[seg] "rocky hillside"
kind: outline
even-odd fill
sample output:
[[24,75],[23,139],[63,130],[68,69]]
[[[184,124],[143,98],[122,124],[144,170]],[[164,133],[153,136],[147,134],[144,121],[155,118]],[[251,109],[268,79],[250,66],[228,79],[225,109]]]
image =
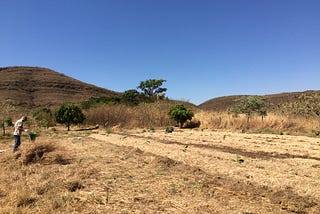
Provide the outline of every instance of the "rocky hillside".
[[112,91],[82,82],[62,74],[49,69],[36,67],[6,67],[4,68],[0,68],[0,100],[9,102],[13,105],[29,109],[41,106],[56,106],[64,102],[80,103],[82,101],[94,96],[98,97],[103,96],[113,96],[119,93]]
[[[198,107],[204,110],[224,111],[226,110],[233,105],[235,101],[245,95],[237,95],[235,96],[227,96],[211,99],[199,105]],[[283,103],[292,102],[296,101],[299,96],[306,93],[310,94],[310,93],[314,94],[315,93],[320,95],[320,91],[313,91],[309,90],[309,91],[300,92],[282,93],[269,95],[259,96],[266,99],[267,99],[271,105],[271,107],[275,107]]]

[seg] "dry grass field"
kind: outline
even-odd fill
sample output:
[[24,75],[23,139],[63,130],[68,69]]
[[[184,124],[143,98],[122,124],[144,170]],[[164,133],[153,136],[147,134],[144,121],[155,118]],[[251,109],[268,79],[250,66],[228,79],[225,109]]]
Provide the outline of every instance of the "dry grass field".
[[244,213],[320,213],[320,138],[269,134],[248,134],[237,132],[227,132],[204,129],[177,129],[172,133],[165,133],[164,129],[148,130],[106,130],[100,130],[79,132],[43,131],[34,143],[30,142],[25,135],[19,152],[11,153],[12,138],[0,138],[0,168],[0,213]]

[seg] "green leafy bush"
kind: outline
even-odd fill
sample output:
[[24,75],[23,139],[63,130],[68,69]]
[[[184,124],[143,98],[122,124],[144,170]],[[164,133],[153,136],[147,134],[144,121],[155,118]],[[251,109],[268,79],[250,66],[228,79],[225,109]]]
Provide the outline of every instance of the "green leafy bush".
[[169,114],[170,119],[172,119],[178,123],[180,128],[182,128],[184,123],[188,120],[191,120],[194,115],[193,111],[188,109],[182,104],[177,104],[173,106],[172,106],[169,111],[168,116]]
[[62,104],[55,112],[55,118],[57,123],[64,124],[68,127],[68,131],[70,131],[70,128],[71,124],[79,124],[83,122],[85,118],[85,117],[80,108],[77,106],[73,104]]

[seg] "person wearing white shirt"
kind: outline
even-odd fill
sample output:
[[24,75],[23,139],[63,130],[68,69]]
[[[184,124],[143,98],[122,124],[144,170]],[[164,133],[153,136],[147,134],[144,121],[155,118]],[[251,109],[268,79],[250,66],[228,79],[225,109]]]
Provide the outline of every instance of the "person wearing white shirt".
[[21,143],[21,135],[22,131],[27,131],[23,129],[23,121],[24,123],[27,119],[26,115],[25,117],[24,115],[22,118],[16,121],[14,128],[14,134],[13,132],[14,138],[14,143],[13,152],[16,152]]

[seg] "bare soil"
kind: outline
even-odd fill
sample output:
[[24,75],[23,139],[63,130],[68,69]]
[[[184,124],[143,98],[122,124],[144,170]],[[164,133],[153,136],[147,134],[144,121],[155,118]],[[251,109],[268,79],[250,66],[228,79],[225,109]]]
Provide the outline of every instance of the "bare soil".
[[19,153],[14,154],[10,151],[12,142],[0,142],[0,149],[7,151],[0,153],[1,180],[0,189],[0,213],[146,213],[320,213],[320,139],[296,136],[256,134],[249,134],[204,130],[189,130],[185,129],[166,134],[164,130],[148,131],[137,130],[117,131],[108,134],[104,131],[72,132],[60,132],[43,134],[33,143],[24,140]]

